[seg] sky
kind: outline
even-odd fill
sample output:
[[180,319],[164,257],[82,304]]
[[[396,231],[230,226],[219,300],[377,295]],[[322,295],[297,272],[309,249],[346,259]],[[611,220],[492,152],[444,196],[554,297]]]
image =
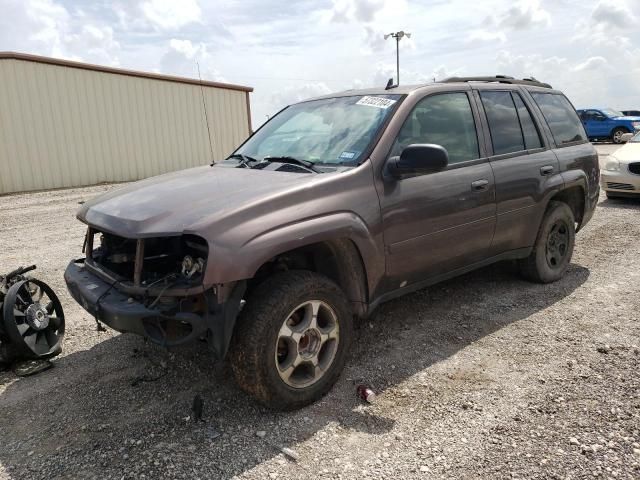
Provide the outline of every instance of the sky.
[[286,0],[99,0],[0,0],[0,51],[16,51],[118,67],[198,78],[197,61],[203,79],[246,85],[255,88],[250,98],[254,128],[286,105],[310,97],[348,89],[384,85],[396,70],[395,41],[383,34],[403,30],[413,35],[400,41],[401,82],[405,84],[423,83],[454,76],[506,74],[520,78],[532,76],[564,91],[577,108],[607,106],[619,109],[640,109],[640,0]]

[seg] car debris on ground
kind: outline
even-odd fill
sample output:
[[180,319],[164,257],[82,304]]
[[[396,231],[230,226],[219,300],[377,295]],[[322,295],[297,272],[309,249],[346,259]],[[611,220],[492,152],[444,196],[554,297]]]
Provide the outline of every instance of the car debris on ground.
[[47,360],[61,353],[65,330],[64,313],[60,301],[49,285],[26,274],[36,269],[35,264],[27,267],[20,267],[4,275],[0,275],[0,365],[9,366],[18,361],[13,367],[17,376],[30,376],[50,368],[53,364]]

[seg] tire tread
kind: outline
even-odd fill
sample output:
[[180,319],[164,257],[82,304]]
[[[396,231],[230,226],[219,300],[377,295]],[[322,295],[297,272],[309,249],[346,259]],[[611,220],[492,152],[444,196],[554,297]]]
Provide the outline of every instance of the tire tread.
[[550,280],[546,279],[538,266],[538,257],[541,253],[539,249],[540,243],[543,239],[541,238],[549,217],[558,209],[566,209],[570,220],[574,221],[573,213],[570,208],[566,203],[558,201],[550,201],[540,225],[532,252],[528,257],[520,260],[519,265],[520,271],[523,277],[528,280],[537,283],[549,283]]
[[[341,368],[332,368],[326,381],[321,381],[328,386],[319,392],[300,392],[298,400],[276,398],[273,387],[271,389],[264,357],[265,339],[269,337],[273,321],[272,312],[277,311],[292,293],[305,290],[324,290],[344,302],[342,306],[345,312],[349,312],[348,305],[340,288],[328,278],[315,272],[300,270],[293,270],[275,274],[258,286],[249,298],[237,321],[230,350],[231,369],[240,388],[268,407],[280,410],[291,410],[307,405],[328,391],[339,376]],[[341,319],[340,330],[350,334],[350,325],[344,325],[345,319]],[[349,334],[341,336],[341,342],[345,343],[341,348],[348,349]],[[342,364],[346,355],[342,355]],[[335,362],[339,362],[337,356]]]

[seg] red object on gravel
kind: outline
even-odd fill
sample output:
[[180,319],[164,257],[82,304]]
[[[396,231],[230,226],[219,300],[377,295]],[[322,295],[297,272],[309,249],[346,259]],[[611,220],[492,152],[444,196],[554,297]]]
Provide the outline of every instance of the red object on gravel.
[[368,403],[372,403],[375,401],[376,395],[374,391],[369,387],[365,385],[358,385],[357,389],[357,393],[359,397],[360,398]]

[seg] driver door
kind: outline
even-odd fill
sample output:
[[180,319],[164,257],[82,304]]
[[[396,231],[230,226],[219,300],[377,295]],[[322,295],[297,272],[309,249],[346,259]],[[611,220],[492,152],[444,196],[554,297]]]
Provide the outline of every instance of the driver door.
[[585,126],[589,136],[597,137],[601,137],[608,136],[610,133],[608,118],[598,111],[594,110],[589,110],[585,113],[587,113]]
[[399,155],[403,148],[411,144],[428,143],[441,145],[448,151],[449,165],[442,171],[400,179],[388,179],[380,193],[386,249],[386,270],[391,289],[401,288],[479,262],[488,256],[496,222],[495,186],[493,173],[487,158],[481,158],[477,126],[479,122],[471,106],[471,99],[466,90],[429,95],[417,103],[402,127],[391,151],[391,156]]

